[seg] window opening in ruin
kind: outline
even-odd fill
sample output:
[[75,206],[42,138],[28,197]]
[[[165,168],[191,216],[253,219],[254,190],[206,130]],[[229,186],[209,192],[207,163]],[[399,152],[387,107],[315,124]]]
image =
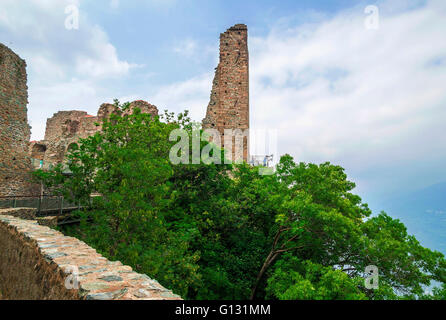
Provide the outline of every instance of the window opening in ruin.
[[68,146],[67,151],[71,151],[79,149],[78,148],[78,144],[76,143],[72,143]]
[[37,144],[35,144],[32,148],[32,150],[31,157],[37,159],[43,159],[45,153],[47,149],[45,145]]

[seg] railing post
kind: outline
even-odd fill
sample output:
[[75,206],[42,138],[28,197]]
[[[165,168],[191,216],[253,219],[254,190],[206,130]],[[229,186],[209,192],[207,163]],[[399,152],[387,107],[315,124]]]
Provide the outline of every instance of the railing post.
[[39,197],[38,200],[38,213],[40,216],[41,211],[41,207],[42,197]]
[[17,204],[17,200],[15,196],[13,199],[13,208],[16,208]]
[[62,195],[60,198],[60,206],[59,215],[62,215],[63,209],[63,205],[64,199]]

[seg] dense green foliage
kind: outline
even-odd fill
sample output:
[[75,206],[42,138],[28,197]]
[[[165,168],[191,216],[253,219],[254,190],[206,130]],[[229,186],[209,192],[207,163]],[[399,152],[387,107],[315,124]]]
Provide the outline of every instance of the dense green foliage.
[[[80,237],[110,259],[117,259],[158,280],[162,284],[185,298],[194,299],[350,299],[445,299],[446,262],[442,254],[422,247],[416,239],[408,234],[403,224],[383,213],[374,217],[358,196],[353,194],[354,183],[348,181],[343,169],[330,163],[316,164],[297,163],[288,155],[283,156],[273,175],[259,175],[258,168],[246,165],[194,164],[172,164],[169,160],[169,151],[176,142],[168,141],[172,129],[181,128],[191,132],[193,126],[186,114],[180,114],[176,120],[171,113],[157,118],[137,111],[132,115],[113,115],[103,125],[103,130],[91,137],[80,141],[78,148],[73,148],[67,158],[71,176],[62,175],[63,167],[59,165],[50,171],[37,171],[36,176],[55,192],[81,201],[89,209],[79,213],[82,218],[80,226],[65,231]],[[379,289],[366,289],[364,284],[365,268],[370,265],[378,266],[379,273]],[[434,290],[433,295],[425,295],[424,289],[433,279],[444,286]],[[93,192],[101,195],[89,199]],[[201,142],[202,149],[208,142]]]

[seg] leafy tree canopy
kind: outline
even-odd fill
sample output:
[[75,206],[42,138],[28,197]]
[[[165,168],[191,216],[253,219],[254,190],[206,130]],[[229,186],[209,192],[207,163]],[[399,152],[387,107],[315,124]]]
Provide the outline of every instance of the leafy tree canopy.
[[[186,112],[175,117],[169,112],[158,118],[137,110],[131,115],[124,112],[128,105],[116,103],[120,111],[102,123],[102,130],[70,149],[66,166],[60,165],[48,171],[39,170],[34,174],[53,192],[81,202],[87,208],[78,213],[82,220],[80,226],[68,229],[66,233],[80,237],[110,259],[117,259],[156,279],[185,298],[196,299],[373,299],[445,299],[446,262],[442,254],[425,248],[412,236],[408,234],[404,225],[383,212],[374,216],[360,197],[352,193],[355,183],[348,181],[343,168],[330,164],[296,163],[290,155],[283,155],[273,175],[259,175],[258,168],[243,164],[232,165],[216,164],[172,164],[168,154],[177,141],[170,141],[169,136],[173,129],[186,129],[192,143],[192,129],[197,126],[189,120]],[[378,268],[379,287],[371,290],[365,287],[366,267],[372,265]],[[433,281],[441,285],[427,295],[423,289]],[[209,143],[201,141],[200,150]],[[68,168],[72,175],[62,174]]]

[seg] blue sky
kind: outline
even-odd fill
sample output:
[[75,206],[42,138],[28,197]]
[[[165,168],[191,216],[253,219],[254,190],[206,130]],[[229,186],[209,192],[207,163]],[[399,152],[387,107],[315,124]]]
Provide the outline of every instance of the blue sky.
[[[249,27],[250,36],[265,36],[275,26],[281,23],[287,27],[332,16],[340,10],[354,5],[360,14],[365,5],[360,5],[358,1],[333,0],[315,1],[306,0],[302,1],[291,0],[285,1],[246,0],[242,1],[196,0],[186,0],[124,1],[101,0],[99,1],[80,1],[80,9],[87,13],[89,19],[102,26],[107,32],[111,43],[116,44],[120,55],[123,59],[147,66],[154,75],[153,81],[158,85],[189,78],[201,73],[207,72],[215,67],[215,61],[217,57],[218,35],[229,27],[237,23],[246,23]],[[178,59],[178,52],[172,49],[187,46],[187,41],[194,41],[194,45],[207,51],[195,59]]]
[[[100,25],[106,30],[111,43],[116,44],[120,58],[146,66],[139,72],[153,74],[152,82],[157,86],[192,77],[213,69],[218,55],[218,35],[229,27],[238,22],[248,24],[250,36],[265,36],[269,30],[281,20],[288,23],[301,23],[310,19],[316,19],[319,14],[329,15],[355,2],[349,1],[259,1],[248,0],[242,1],[174,0],[142,1],[106,1],[80,1],[80,9],[87,13],[89,19]],[[181,49],[187,50],[189,44],[198,50],[206,50],[202,53],[192,52],[197,55],[196,59],[179,59],[178,54]]]
[[[445,0],[331,1],[289,1],[119,0],[1,0],[0,5],[0,41],[10,47],[28,62],[29,121],[32,126],[32,139],[42,139],[47,118],[57,111],[77,109],[95,114],[100,104],[118,98],[122,101],[144,99],[163,109],[178,112],[188,108],[194,120],[200,121],[204,116],[209,97],[214,69],[217,65],[219,34],[236,23],[246,23],[249,29],[251,128],[277,129],[279,154],[290,153],[296,160],[317,162],[330,161],[346,168],[349,177],[357,183],[357,192],[376,209],[382,199],[419,189],[446,180],[446,128],[444,124],[446,117],[446,4]],[[363,24],[368,15],[363,11],[368,4],[379,7],[380,23],[378,30],[367,30]],[[70,3],[79,7],[79,30],[67,30],[63,24],[67,16],[64,11]]]

